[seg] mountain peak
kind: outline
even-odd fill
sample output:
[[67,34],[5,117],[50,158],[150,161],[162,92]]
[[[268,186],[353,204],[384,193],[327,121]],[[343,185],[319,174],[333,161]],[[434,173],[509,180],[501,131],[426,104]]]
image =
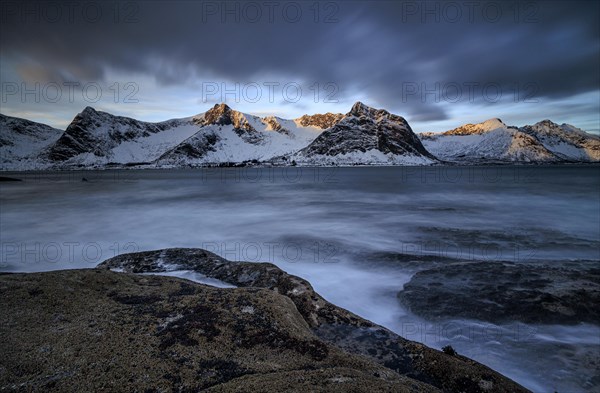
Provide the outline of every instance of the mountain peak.
[[363,112],[368,112],[369,109],[373,109],[371,108],[360,101],[358,101],[352,106],[351,111],[352,112],[354,112],[358,113]]
[[500,128],[507,128],[506,124],[500,119],[498,118],[491,118],[479,124],[484,131],[489,131]]
[[374,117],[380,115],[389,114],[389,112],[383,109],[376,109],[365,104],[359,101],[357,101],[352,107],[350,113],[349,111],[348,115],[359,117],[361,116]]
[[461,126],[452,130],[444,132],[440,135],[471,135],[476,134],[480,135],[494,130],[501,129],[507,129],[512,127],[509,127],[498,118],[492,118],[479,123],[473,124],[469,123]]
[[90,106],[86,106],[81,113],[81,114],[90,115],[97,113],[97,112],[94,108]]
[[548,119],[544,119],[544,120],[537,122],[535,125],[551,127],[555,127],[553,128],[559,127],[559,125]]
[[366,105],[359,101],[357,101],[352,107],[346,116],[354,116],[358,117],[365,116],[370,118],[374,120],[377,120],[383,117],[389,117],[391,113],[383,109],[376,109],[367,105]]
[[244,113],[234,110],[224,103],[215,105],[204,114],[203,117],[196,120],[197,124],[204,126],[211,125],[224,126],[229,125],[233,126],[233,130],[243,139],[247,142],[252,143],[256,143],[260,142],[261,138],[257,131],[250,123],[247,117]]
[[231,109],[228,105],[223,102],[219,104],[215,104],[212,109],[215,110],[222,111],[220,112],[230,111]]
[[219,103],[221,104],[216,104],[204,114],[204,120],[205,124],[212,124],[225,125],[232,124],[232,120],[231,116],[233,111],[229,106],[224,103]]

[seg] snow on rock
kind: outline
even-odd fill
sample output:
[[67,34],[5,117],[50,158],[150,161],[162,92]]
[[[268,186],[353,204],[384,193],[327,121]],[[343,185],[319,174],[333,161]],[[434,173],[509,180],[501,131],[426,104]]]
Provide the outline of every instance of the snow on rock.
[[334,123],[332,127],[326,130],[309,145],[287,159],[303,165],[419,165],[435,163],[435,159],[423,146],[420,140],[413,132],[406,120],[385,110],[372,108],[358,101],[345,116]]
[[534,137],[538,140],[550,151],[562,159],[573,161],[600,161],[600,137],[589,134],[571,125],[567,124],[559,125],[549,120],[543,120],[531,126],[529,125],[522,127],[520,130]]
[[35,155],[40,151],[56,141],[61,135],[62,131],[44,124],[0,114],[0,161],[2,170],[23,169],[32,169],[36,167]]
[[229,164],[263,163],[274,165],[428,165],[442,160],[465,163],[558,162],[600,162],[600,139],[568,124],[558,125],[548,120],[520,128],[508,126],[495,117],[479,124],[468,124],[443,133],[422,133],[417,136],[403,117],[357,102],[346,115],[330,113],[307,115],[291,120],[273,116],[259,117],[237,111],[222,103],[196,116],[153,123],[114,115],[87,107],[73,119],[64,132],[45,125],[22,119],[0,115],[0,158],[3,170],[94,168],[136,166],[151,167],[186,167]]
[[238,163],[250,161],[266,161],[276,156],[281,156],[293,153],[309,144],[323,131],[319,128],[310,125],[304,126],[292,120],[287,120],[272,116],[262,118],[233,110],[223,103],[215,106],[201,117],[197,118],[196,122],[201,128],[193,135],[176,146],[166,152],[157,160],[156,164],[163,167],[208,165],[224,163]]
[[58,140],[40,153],[40,158],[52,164],[58,164],[62,166],[85,165],[103,165],[111,163],[122,164],[150,162],[158,158],[162,153],[195,133],[199,127],[194,123],[193,118],[175,119],[157,123],[150,123],[97,111],[90,107],[86,107],[82,112],[77,115]]
[[493,118],[477,124],[467,124],[457,128],[440,134],[428,133],[419,134],[425,148],[437,157],[443,160],[466,163],[491,162],[552,162],[560,160],[539,141],[534,137],[514,127],[505,125],[499,118]]

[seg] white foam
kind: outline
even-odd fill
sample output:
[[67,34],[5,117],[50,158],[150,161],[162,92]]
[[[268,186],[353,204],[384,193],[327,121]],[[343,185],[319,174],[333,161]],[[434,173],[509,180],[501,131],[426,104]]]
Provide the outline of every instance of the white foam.
[[202,284],[220,288],[237,288],[236,286],[222,281],[214,278],[211,278],[197,272],[190,270],[177,270],[175,271],[144,273],[142,274],[155,275],[159,275],[163,276],[176,277],[188,280]]

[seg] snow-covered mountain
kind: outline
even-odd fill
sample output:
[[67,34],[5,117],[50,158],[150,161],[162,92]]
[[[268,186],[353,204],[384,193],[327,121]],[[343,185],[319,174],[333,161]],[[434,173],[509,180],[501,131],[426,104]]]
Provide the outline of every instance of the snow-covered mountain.
[[[266,161],[276,156],[283,156],[291,154],[310,144],[323,130],[342,118],[342,114],[306,115],[293,121],[273,116],[262,118],[236,111],[224,104],[218,104],[206,112],[190,117],[154,123],[114,115],[87,107],[73,119],[64,132],[42,125],[37,125],[54,131],[40,130],[38,138],[47,142],[35,144],[31,139],[21,138],[21,144],[12,129],[24,128],[10,125],[10,132],[2,132],[3,153],[9,145],[14,150],[24,151],[18,155],[8,152],[2,155],[2,170],[65,168],[96,168],[110,166],[133,166],[137,165],[159,167],[197,166],[250,161]],[[23,119],[3,117],[15,124],[35,124]],[[31,134],[35,134],[33,126],[27,126]]]
[[26,169],[35,168],[37,163],[35,156],[40,151],[58,140],[62,133],[62,131],[44,124],[31,121],[19,118],[11,117],[0,114],[0,155],[1,169],[6,170],[15,167]]
[[90,107],[86,107],[82,112],[77,115],[57,141],[42,151],[39,156],[41,164],[65,166],[98,166],[112,163],[119,164],[150,162],[155,160],[166,151],[197,132],[196,117],[177,119],[156,123],[150,123],[97,111]]
[[162,154],[156,162],[158,166],[177,166],[215,164],[227,162],[236,163],[247,161],[265,161],[277,156],[290,154],[306,146],[316,138],[322,131],[322,123],[297,120],[288,120],[273,116],[262,118],[236,111],[224,104],[218,104],[202,115],[196,116],[197,131],[188,138]]
[[417,136],[403,117],[357,102],[346,115],[330,113],[303,116],[293,120],[273,116],[259,117],[234,110],[224,104],[218,104],[204,113],[189,117],[154,123],[114,115],[87,107],[73,119],[64,132],[46,125],[22,119],[0,115],[0,169],[8,170],[126,167],[180,167],[248,163],[263,163],[269,165],[427,165],[436,163],[440,160],[464,163],[559,162],[600,162],[600,138],[566,124],[558,125],[548,120],[519,128],[508,126],[498,119],[491,119],[479,124],[468,124],[440,134],[422,133]]
[[600,161],[600,137],[586,133],[580,129],[568,124],[559,125],[549,120],[544,120],[533,125],[520,128],[520,130],[534,137],[541,142],[544,146],[558,157],[565,160],[580,161]]
[[589,161],[594,161],[593,154],[599,155],[598,138],[568,125],[559,126],[549,121],[544,121],[532,126],[527,126],[520,128],[505,125],[500,119],[494,118],[478,124],[467,124],[452,130],[440,134],[432,133],[421,133],[419,136],[427,150],[442,160],[465,163],[516,162],[524,163],[534,162]]
[[423,165],[435,163],[435,159],[423,146],[420,140],[414,133],[405,119],[382,109],[374,109],[358,101],[347,114],[336,122],[331,122],[332,126],[316,138],[311,144],[292,155],[287,159],[300,164],[321,165],[353,165],[357,164],[370,165]]

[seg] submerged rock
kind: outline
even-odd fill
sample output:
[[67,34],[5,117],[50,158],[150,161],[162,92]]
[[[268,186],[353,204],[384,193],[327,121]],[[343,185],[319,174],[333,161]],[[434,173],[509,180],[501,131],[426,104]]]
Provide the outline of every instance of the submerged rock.
[[600,269],[584,265],[576,268],[535,265],[516,264],[507,262],[469,262],[448,264],[417,272],[398,294],[400,301],[414,313],[430,320],[438,320],[458,318],[474,319],[496,323],[506,323],[518,321],[528,323],[557,324],[600,323],[600,310],[597,306],[600,302]]
[[0,177],[0,182],[16,182],[23,181],[20,179],[11,177],[1,176]]
[[[476,392],[522,392],[526,390],[507,378],[476,362],[459,355],[451,356],[404,339],[385,329],[327,302],[303,279],[290,275],[269,263],[231,262],[201,249],[169,249],[122,255],[108,260],[95,269],[0,275],[0,306],[3,312],[1,325],[0,389],[34,391],[96,391],[256,391],[370,391],[419,392],[453,391]],[[216,288],[172,277],[131,273],[157,272],[180,269],[193,270],[236,286],[228,289]]]

